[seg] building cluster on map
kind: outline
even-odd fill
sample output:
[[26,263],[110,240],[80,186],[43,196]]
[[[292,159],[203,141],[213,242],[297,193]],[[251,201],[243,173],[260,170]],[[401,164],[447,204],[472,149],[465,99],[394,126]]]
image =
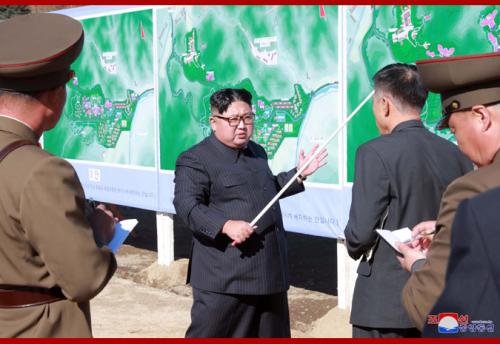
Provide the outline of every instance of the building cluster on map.
[[[107,148],[115,148],[122,131],[129,131],[134,114],[138,99],[138,95],[134,91],[128,90],[126,100],[122,101],[112,101],[104,97],[101,87],[99,85],[88,91],[83,90],[78,87],[73,87],[69,103],[72,107],[72,111],[68,113],[69,119],[73,122],[72,129],[78,134],[88,136],[93,134],[93,130],[86,130],[90,127],[96,131],[97,139],[97,143]],[[83,137],[84,142],[91,143],[93,140]]]
[[309,106],[312,95],[306,93],[300,85],[294,85],[294,94],[292,98],[287,100],[272,100],[268,102],[269,106],[266,107],[266,100],[258,99],[257,103],[256,120],[256,127],[255,138],[266,150],[269,157],[273,158],[283,141],[287,137],[295,137],[299,134],[296,131],[300,126]]

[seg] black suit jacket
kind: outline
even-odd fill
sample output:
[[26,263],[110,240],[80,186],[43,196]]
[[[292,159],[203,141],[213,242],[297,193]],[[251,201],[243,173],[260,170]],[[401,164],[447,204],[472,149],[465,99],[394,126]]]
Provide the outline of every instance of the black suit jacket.
[[[448,312],[458,313],[458,315],[468,315],[469,325],[465,331],[452,334],[439,334],[437,324],[427,324],[424,329],[424,336],[431,337],[455,337],[459,336],[468,337],[500,337],[500,251],[499,247],[500,239],[500,187],[482,193],[475,197],[462,202],[457,211],[452,229],[451,240],[451,252],[446,275],[445,288],[432,310],[430,314],[435,315]],[[483,331],[478,331],[478,326],[471,323],[478,320],[491,321],[493,325],[493,332],[487,331],[492,326],[485,323]]]
[[412,227],[421,221],[436,219],[442,194],[451,181],[471,170],[472,164],[458,149],[455,145],[429,132],[420,121],[410,120],[398,124],[390,134],[381,136],[360,146],[356,155],[355,175],[352,192],[352,200],[349,218],[345,231],[347,249],[352,258],[358,259],[373,248],[371,259],[367,260],[363,258],[358,268],[358,277],[355,285],[351,313],[351,321],[354,325],[378,328],[409,328],[413,327],[401,302],[401,291],[410,274],[402,269],[396,258],[396,251],[383,240],[379,240],[375,231],[385,221],[383,228],[393,230],[405,227]]
[[[242,220],[250,222],[276,194],[294,174],[296,170],[274,176],[269,168],[265,151],[260,145],[250,141],[245,150],[232,149],[224,145],[213,134],[180,155],[176,163],[174,204],[177,214],[193,232],[194,236],[188,280],[193,287],[209,291],[222,293],[264,295],[286,291],[289,287],[286,239],[278,202],[257,222],[258,230],[242,244],[232,247],[230,238],[220,232],[225,222],[229,220]],[[283,196],[288,196],[304,190],[303,184],[293,183]]]

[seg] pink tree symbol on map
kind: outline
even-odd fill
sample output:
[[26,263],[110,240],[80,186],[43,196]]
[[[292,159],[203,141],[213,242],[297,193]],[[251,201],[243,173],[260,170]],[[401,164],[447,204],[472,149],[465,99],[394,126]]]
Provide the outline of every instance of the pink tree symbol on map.
[[97,117],[101,112],[101,108],[99,106],[95,105],[94,105],[92,109],[92,111],[95,117]]
[[435,56],[435,52],[428,50],[426,50],[426,55],[432,58],[436,57]]
[[[493,30],[496,26],[495,19],[497,12],[497,10],[493,10],[492,12],[487,15],[486,16],[480,23],[481,27],[488,26],[490,30]],[[487,36],[488,38],[493,47],[494,52],[498,52],[498,40],[496,36],[492,33],[490,32],[489,31]]]
[[497,37],[495,37],[491,32],[489,33],[488,34],[488,39],[491,43],[493,46],[494,53],[498,51],[498,42]]
[[491,29],[494,29],[496,26],[495,19],[497,12],[496,10],[493,10],[493,12],[487,15],[486,16],[480,23],[481,27],[487,26]]
[[440,44],[438,44],[438,50],[441,57],[448,57],[452,55],[454,53],[455,49],[456,48],[450,47],[452,48],[446,48],[444,47]]

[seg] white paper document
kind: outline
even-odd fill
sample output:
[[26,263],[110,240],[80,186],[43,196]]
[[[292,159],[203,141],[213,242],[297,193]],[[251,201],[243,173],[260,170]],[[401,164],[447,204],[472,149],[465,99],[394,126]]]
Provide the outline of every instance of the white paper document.
[[128,220],[123,220],[119,222],[115,225],[115,233],[112,240],[107,245],[115,254],[118,249],[123,243],[127,237],[137,224],[139,220],[133,219],[126,219]]
[[381,229],[376,229],[376,232],[392,247],[398,252],[401,253],[397,247],[395,242],[406,243],[411,242],[412,238],[412,234],[411,230],[407,227],[392,231]]

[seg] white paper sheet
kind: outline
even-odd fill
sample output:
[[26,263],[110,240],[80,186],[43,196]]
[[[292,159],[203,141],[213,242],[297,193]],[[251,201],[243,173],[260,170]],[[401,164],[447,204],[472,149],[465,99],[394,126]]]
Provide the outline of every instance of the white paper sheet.
[[376,229],[376,232],[392,247],[398,252],[401,253],[397,247],[395,242],[406,243],[411,242],[412,238],[412,234],[411,230],[407,227],[392,231],[381,229]]

